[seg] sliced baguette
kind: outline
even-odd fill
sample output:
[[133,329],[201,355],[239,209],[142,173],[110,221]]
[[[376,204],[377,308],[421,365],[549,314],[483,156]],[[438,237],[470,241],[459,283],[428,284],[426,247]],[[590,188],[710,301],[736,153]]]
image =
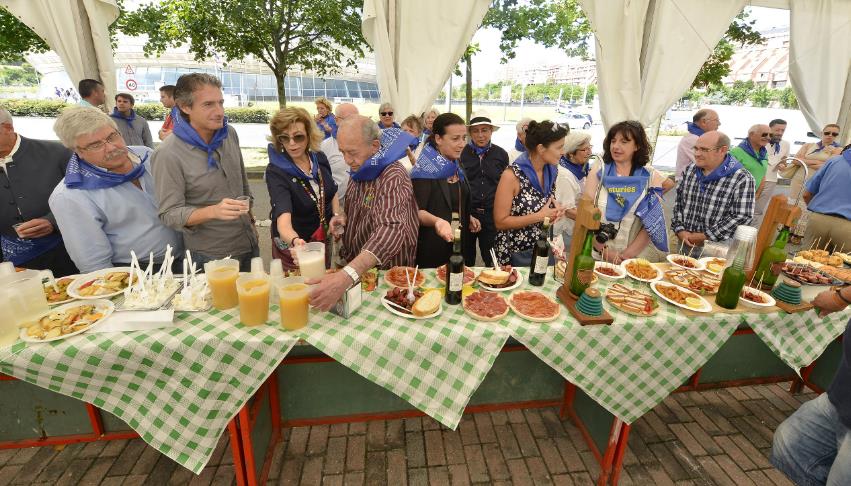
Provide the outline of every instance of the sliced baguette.
[[432,289],[425,292],[414,304],[411,309],[412,314],[419,317],[426,316],[435,313],[440,307],[442,296],[440,290]]

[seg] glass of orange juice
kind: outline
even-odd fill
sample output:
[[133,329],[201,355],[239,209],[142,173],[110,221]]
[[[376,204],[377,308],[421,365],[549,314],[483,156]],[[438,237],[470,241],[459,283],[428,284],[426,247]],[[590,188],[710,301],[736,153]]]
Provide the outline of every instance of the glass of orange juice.
[[205,263],[204,267],[206,276],[211,293],[213,306],[217,309],[224,310],[232,308],[237,306],[239,302],[236,286],[236,281],[239,276],[239,262],[234,259],[222,259]]
[[244,325],[251,326],[255,326],[265,324],[268,319],[269,310],[270,280],[265,274],[248,274],[239,277],[236,281],[236,286],[238,294],[240,316],[240,320]]
[[309,287],[305,282],[305,277],[289,277],[281,280],[277,289],[279,298],[280,314],[282,327],[287,330],[296,330],[302,328],[307,325],[308,321],[309,305]]

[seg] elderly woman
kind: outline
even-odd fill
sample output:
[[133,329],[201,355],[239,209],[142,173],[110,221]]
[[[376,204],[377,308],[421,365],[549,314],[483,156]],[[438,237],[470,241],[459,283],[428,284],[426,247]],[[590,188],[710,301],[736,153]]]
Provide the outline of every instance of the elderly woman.
[[526,152],[525,140],[527,127],[532,120],[531,118],[526,117],[519,120],[516,124],[516,137],[514,147],[508,152],[509,158],[509,162],[512,163],[522,154]]
[[399,124],[395,123],[394,111],[392,106],[390,102],[385,102],[380,105],[379,110],[379,118],[378,125],[380,129],[393,128],[400,128]]
[[421,121],[424,128],[423,133],[426,137],[432,134],[434,120],[441,114],[435,107],[432,107],[421,116]]
[[[624,260],[642,255],[652,259],[658,259],[645,251],[652,239],[644,227],[641,217],[635,213],[642,204],[661,212],[661,193],[673,187],[673,182],[651,167],[646,167],[650,161],[650,144],[642,125],[635,121],[618,122],[610,128],[603,142],[604,158],[594,164],[586,178],[584,191],[590,198],[595,198],[602,215],[601,223],[613,225],[616,236],[603,245],[595,240],[595,248],[603,259],[616,264]],[[663,245],[660,239],[656,244]]]
[[273,249],[273,257],[281,259],[285,269],[292,270],[295,266],[290,249],[312,241],[325,242],[328,229],[333,217],[340,214],[340,204],[336,195],[337,187],[333,179],[329,163],[325,155],[318,150],[322,137],[307,111],[296,107],[288,107],[277,112],[270,121],[271,142],[268,146],[269,164],[266,169],[265,177],[271,201]]
[[[796,197],[804,185],[822,166],[829,159],[843,152],[840,144],[836,141],[841,130],[838,124],[829,124],[824,127],[820,142],[806,143],[800,148],[795,157],[804,161],[808,168],[808,174],[806,178],[803,169],[798,165],[779,164],[778,168],[782,177],[791,179],[789,193],[790,197]],[[801,199],[798,204],[802,211],[802,215],[798,223],[793,230],[792,238],[793,243],[799,243],[806,231],[808,219],[805,202]]]
[[589,160],[592,154],[591,137],[590,133],[579,131],[569,132],[565,140],[565,154],[560,158],[556,183],[556,200],[564,207],[566,216],[553,225],[553,231],[555,235],[562,234],[566,249],[569,244],[576,216],[576,205],[583,192],[583,188],[586,176],[590,170]]
[[410,115],[403,120],[401,124],[401,129],[406,132],[418,139],[424,134],[423,126],[420,118],[414,115]]
[[555,199],[555,193],[558,163],[564,151],[564,140],[570,129],[548,120],[542,122],[530,121],[524,135],[527,151],[523,153],[503,172],[496,190],[493,213],[497,233],[494,246],[498,263],[502,265],[509,263],[513,266],[530,266],[534,245],[543,232],[542,222],[548,217],[551,224],[556,222],[563,212],[563,208]]
[[336,120],[332,110],[332,105],[330,101],[323,97],[315,99],[317,113],[314,117],[316,123],[319,129],[324,135],[323,139],[327,139],[336,136],[337,126]]
[[427,141],[411,172],[414,194],[417,202],[420,225],[417,247],[416,261],[421,267],[430,268],[437,267],[447,263],[452,251],[453,232],[452,221],[457,216],[463,234],[468,230],[474,233],[480,231],[480,222],[470,214],[471,199],[470,188],[458,161],[466,142],[467,126],[457,114],[447,113],[436,117],[433,126],[434,132]]

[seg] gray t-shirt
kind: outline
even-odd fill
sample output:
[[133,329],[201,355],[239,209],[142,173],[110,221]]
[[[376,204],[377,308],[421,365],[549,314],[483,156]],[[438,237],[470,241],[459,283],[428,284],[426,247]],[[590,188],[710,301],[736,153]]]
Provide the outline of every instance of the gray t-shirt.
[[175,135],[168,137],[153,153],[151,163],[159,205],[159,217],[165,225],[183,233],[185,248],[215,258],[223,258],[229,255],[236,257],[251,252],[257,244],[257,238],[248,213],[233,221],[212,220],[190,227],[185,225],[191,214],[198,209],[217,204],[224,198],[234,198],[244,195],[251,195],[236,132],[232,127],[228,127],[228,136],[212,156],[217,162],[217,168],[209,168],[206,151],[188,144]]

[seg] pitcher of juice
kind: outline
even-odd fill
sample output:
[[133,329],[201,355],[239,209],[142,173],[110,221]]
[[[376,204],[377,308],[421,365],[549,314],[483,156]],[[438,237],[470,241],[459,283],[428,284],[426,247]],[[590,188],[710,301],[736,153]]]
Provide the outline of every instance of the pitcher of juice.
[[254,326],[265,324],[268,319],[269,310],[270,278],[263,273],[258,274],[250,274],[239,277],[236,281],[236,285],[239,303],[240,321],[247,326]]
[[281,280],[277,290],[279,301],[281,324],[284,329],[289,330],[296,330],[302,328],[307,325],[308,321],[309,307],[309,287],[305,282],[305,277],[289,277]]
[[239,276],[239,261],[232,259],[222,259],[205,263],[204,267],[207,280],[211,293],[213,306],[219,310],[226,310],[237,306],[239,301],[236,286],[236,281]]

